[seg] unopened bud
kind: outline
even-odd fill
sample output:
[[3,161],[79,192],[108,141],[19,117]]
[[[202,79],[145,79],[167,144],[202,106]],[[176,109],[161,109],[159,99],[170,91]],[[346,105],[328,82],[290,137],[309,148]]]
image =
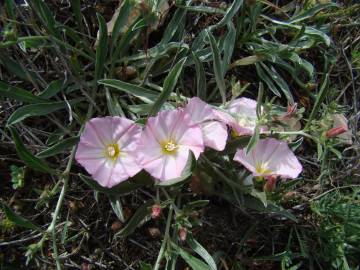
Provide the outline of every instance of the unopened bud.
[[293,116],[295,113],[297,109],[297,103],[292,104],[290,106],[290,103],[287,107],[287,111],[285,115],[284,114],[284,118],[287,117],[289,118]]
[[332,128],[327,131],[325,135],[327,138],[331,138],[336,137],[336,136],[346,132],[347,130],[347,128],[343,126],[339,126],[339,127]]
[[178,233],[179,237],[181,241],[185,241],[187,237],[187,232],[186,228],[182,227],[180,227]]
[[276,183],[276,176],[268,176],[270,177],[266,177],[266,182],[263,189],[264,189],[265,192],[271,192],[275,189]]
[[154,219],[158,218],[159,216],[160,218],[161,212],[161,206],[159,204],[155,204],[152,206],[151,217]]

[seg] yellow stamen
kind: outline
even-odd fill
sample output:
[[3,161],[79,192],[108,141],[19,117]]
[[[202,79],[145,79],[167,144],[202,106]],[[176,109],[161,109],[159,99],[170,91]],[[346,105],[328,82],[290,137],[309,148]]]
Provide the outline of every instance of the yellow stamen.
[[118,145],[119,144],[113,143],[115,144],[111,144],[107,145],[105,152],[106,156],[114,160],[118,157],[120,153],[120,149]]
[[178,146],[173,140],[168,140],[170,141],[166,141],[162,143],[161,144],[162,148],[162,152],[165,154],[171,155],[169,154],[175,154],[177,150]]
[[267,164],[265,163],[259,163],[257,164],[255,169],[257,174],[263,175],[267,174],[271,174],[271,170],[267,168]]

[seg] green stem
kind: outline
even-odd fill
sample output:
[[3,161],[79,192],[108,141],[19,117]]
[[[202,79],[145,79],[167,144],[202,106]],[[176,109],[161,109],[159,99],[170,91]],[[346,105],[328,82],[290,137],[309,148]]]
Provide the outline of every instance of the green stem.
[[158,270],[160,266],[160,264],[164,256],[165,248],[167,243],[169,239],[169,234],[172,217],[173,208],[170,205],[170,207],[167,219],[165,233],[164,237],[159,253],[155,264],[153,270]]
[[[66,168],[62,175],[63,177],[62,179],[64,183],[59,196],[56,207],[54,212],[52,221],[45,233],[43,239],[45,239],[47,235],[51,232],[52,236],[53,246],[53,257],[55,258],[57,270],[61,270],[61,264],[59,259],[57,246],[56,243],[56,225],[59,214],[64,200],[68,185],[70,171],[74,160],[77,148],[76,144],[72,149]],[[87,112],[86,119],[90,118],[93,112],[93,108],[94,108],[93,104],[90,104]],[[79,135],[81,134],[86,124],[82,124],[78,134]],[[96,94],[96,88],[92,94],[92,100]]]

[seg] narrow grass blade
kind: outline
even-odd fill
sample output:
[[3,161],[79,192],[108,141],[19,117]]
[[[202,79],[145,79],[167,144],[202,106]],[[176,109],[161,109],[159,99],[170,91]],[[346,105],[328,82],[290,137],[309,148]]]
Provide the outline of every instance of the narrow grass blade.
[[108,86],[121,91],[135,96],[147,103],[153,103],[156,99],[159,94],[159,93],[139,86],[124,82],[119,80],[111,79],[102,79],[104,80],[99,80],[98,83],[101,84]]
[[82,31],[83,33],[84,28],[83,23],[81,11],[81,1],[79,0],[70,0],[71,7],[76,20],[78,26],[81,32]]
[[63,82],[60,80],[54,80],[49,84],[45,90],[38,95],[39,97],[44,99],[48,99],[54,96],[61,91],[63,86]]
[[121,197],[119,196],[109,196],[109,200],[112,208],[114,212],[121,222],[125,223],[125,219],[124,215],[121,201]]
[[7,218],[14,223],[19,226],[29,229],[33,230],[42,231],[40,228],[29,220],[15,213],[9,206],[2,202],[0,202],[0,204],[2,207]]
[[173,91],[174,90],[183,68],[186,61],[186,58],[184,58],[178,62],[173,68],[165,79],[163,87],[163,90],[157,98],[154,104],[149,113],[149,115],[155,116],[153,115],[155,115],[159,112],[161,108]]
[[327,3],[323,4],[318,4],[313,7],[309,9],[306,9],[298,14],[297,14],[287,21],[287,23],[297,23],[301,21],[305,20],[312,17],[322,10],[330,8],[334,8],[338,6],[336,3]]
[[68,104],[73,105],[83,100],[83,98],[76,98],[78,99],[74,99],[67,102],[64,101],[56,102],[41,103],[26,105],[21,107],[11,114],[7,122],[7,126],[10,126],[22,121],[27,118],[29,117],[46,115],[55,111],[67,108]]
[[112,36],[112,40],[113,46],[115,45],[118,40],[120,34],[122,29],[123,29],[126,24],[127,23],[130,12],[133,7],[130,2],[130,0],[126,0],[120,5],[122,5],[119,12],[118,16],[114,24],[113,30],[111,36]]
[[70,148],[77,144],[79,141],[79,137],[77,136],[75,137],[73,137],[62,140],[54,145],[40,152],[35,156],[39,158],[44,158],[56,155],[65,151],[65,150]]
[[197,253],[208,265],[210,268],[210,270],[217,270],[217,267],[215,262],[211,255],[208,252],[203,246],[192,237],[192,235],[189,235],[187,238],[187,242],[193,251]]
[[0,96],[5,97],[19,101],[30,103],[34,103],[45,102],[47,101],[39,97],[32,94],[28,91],[24,89],[17,87],[9,85],[1,81],[0,82]]
[[215,77],[216,82],[219,89],[223,104],[225,104],[226,100],[226,89],[223,75],[224,73],[222,67],[220,52],[215,40],[214,36],[212,35],[210,31],[208,31],[207,34],[209,39],[212,52],[213,56],[213,66]]
[[140,206],[132,217],[126,225],[117,235],[124,237],[125,237],[131,234],[147,216],[150,216],[151,212],[150,206],[154,205],[154,200],[150,200]]
[[107,53],[108,40],[107,29],[106,23],[104,18],[99,14],[97,14],[97,16],[99,24],[99,41],[98,45],[96,49],[95,73],[95,85],[97,85],[97,81],[102,77],[106,59]]
[[208,270],[210,269],[209,266],[202,261],[193,256],[187,252],[183,249],[179,247],[178,250],[179,254],[191,268],[191,269],[202,270]]
[[45,173],[49,173],[52,174],[53,170],[45,163],[44,162],[33,155],[26,149],[22,142],[18,133],[15,128],[10,128],[10,131],[12,135],[12,137],[14,141],[18,156],[30,167],[34,169]]
[[201,99],[205,101],[206,99],[206,89],[207,91],[206,84],[206,77],[204,68],[199,58],[192,52],[192,58],[195,64],[196,74],[196,84],[197,96]]

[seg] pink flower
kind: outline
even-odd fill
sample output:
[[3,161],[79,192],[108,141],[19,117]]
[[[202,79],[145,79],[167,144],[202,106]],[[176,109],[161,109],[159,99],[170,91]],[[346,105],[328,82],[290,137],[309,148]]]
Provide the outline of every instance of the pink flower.
[[150,117],[147,122],[145,129],[141,136],[137,150],[138,156],[138,160],[142,167],[154,177],[161,181],[165,181],[171,179],[176,178],[181,176],[189,157],[190,151],[192,151],[196,159],[204,150],[201,128],[192,121],[190,115],[181,109],[169,111],[162,111],[155,117]]
[[138,173],[141,169],[137,164],[135,150],[141,134],[141,127],[136,124],[132,121],[121,117],[106,117],[104,118],[93,118],[86,123],[84,131],[81,135],[75,158],[98,183],[104,187],[112,187],[121,182]]
[[[224,108],[226,110],[222,111],[218,110],[216,113],[219,119],[225,123],[232,127],[233,130],[237,136],[249,135],[253,134],[258,120],[256,112],[257,101],[247,98],[240,98],[232,101]],[[262,132],[266,130],[264,126],[259,130]]]
[[240,163],[248,169],[256,177],[260,177],[279,176],[283,178],[295,178],[299,175],[302,170],[302,166],[292,151],[291,151],[286,143],[272,138],[268,138],[259,141],[255,147],[246,156],[246,149],[240,149],[235,153],[234,159]]
[[204,145],[214,149],[220,151],[224,150],[226,143],[228,135],[227,126],[223,122],[216,121],[218,118],[211,106],[204,102],[197,97],[195,97],[190,99],[185,109],[185,110],[191,117],[194,123],[200,125],[202,130],[203,134]]

